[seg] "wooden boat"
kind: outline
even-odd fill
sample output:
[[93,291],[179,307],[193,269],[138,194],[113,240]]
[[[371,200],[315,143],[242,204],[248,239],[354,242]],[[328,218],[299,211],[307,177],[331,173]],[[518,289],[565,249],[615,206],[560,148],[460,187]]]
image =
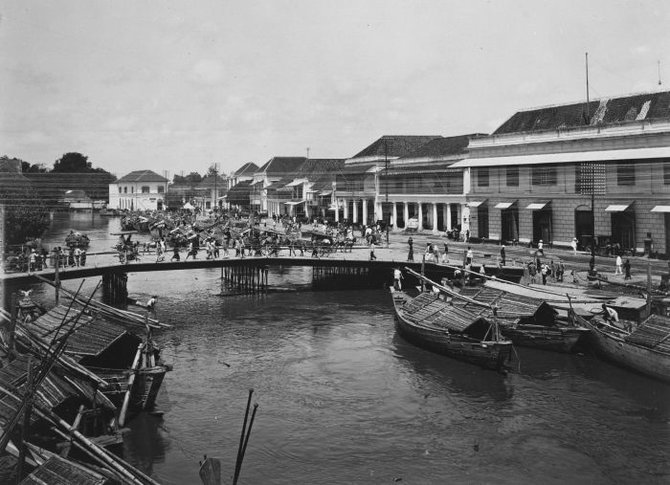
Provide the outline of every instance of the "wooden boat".
[[[495,306],[502,334],[510,339],[517,345],[567,353],[573,352],[580,341],[591,331],[587,328],[577,325],[571,320],[564,321],[557,318],[558,312],[545,301],[486,286],[476,288],[468,287],[463,288],[460,293],[474,300]],[[481,315],[492,316],[492,311],[488,308],[474,305],[468,301],[455,299],[454,304],[459,305]]]
[[90,242],[89,237],[85,234],[78,232],[71,231],[65,238],[65,246],[70,247],[84,249],[88,248]]
[[101,378],[107,383],[103,393],[120,408],[119,424],[123,425],[127,413],[131,411],[152,410],[165,375],[172,368],[160,361],[160,350],[153,342],[150,334],[144,339],[117,323],[104,318],[99,313],[85,312],[75,307],[69,308],[64,305],[58,305],[34,320],[25,322],[21,325],[21,335],[32,344],[47,348],[56,330],[65,319],[77,323],[77,329],[69,336],[65,351],[65,355]]
[[619,365],[666,382],[670,382],[670,317],[655,315],[647,316],[638,326],[631,322],[624,322],[623,325],[631,330],[616,327],[605,320],[604,316],[596,315],[589,319],[572,310],[569,315],[579,324],[591,329],[590,340],[597,353],[602,357]]
[[[397,332],[406,340],[425,349],[494,370],[503,371],[507,362],[511,360],[513,348],[512,342],[502,338],[496,322],[458,306],[453,305],[434,291],[420,293],[415,299],[401,291],[391,291],[395,311]],[[449,290],[416,273],[411,272],[425,279],[437,290],[447,291]]]

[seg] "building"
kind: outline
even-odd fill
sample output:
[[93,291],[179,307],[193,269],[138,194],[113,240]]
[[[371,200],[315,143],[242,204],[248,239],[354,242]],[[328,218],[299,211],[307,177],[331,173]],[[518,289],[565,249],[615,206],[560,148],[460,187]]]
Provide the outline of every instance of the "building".
[[306,157],[273,157],[255,172],[251,183],[250,204],[251,210],[261,213],[276,214],[283,214],[277,202],[268,205],[267,188],[283,179],[288,179],[294,176],[300,167],[305,161]]
[[226,177],[226,186],[228,190],[232,188],[240,182],[249,181],[253,180],[254,173],[258,171],[259,167],[253,162],[246,163],[236,171],[232,173]]
[[471,182],[465,215],[472,237],[535,245],[540,239],[546,244],[568,246],[575,236],[585,248],[595,239],[596,246],[619,245],[624,251],[670,253],[670,92],[656,92],[595,100],[588,103],[575,103],[518,111],[491,135],[472,139],[469,146],[470,157],[450,167],[464,169]]
[[168,179],[150,170],[138,170],[130,173],[122,177],[113,183],[109,184],[109,208],[126,210],[161,210],[166,208],[165,200],[168,184]]
[[486,136],[481,134],[470,134],[458,136],[434,138],[420,146],[410,153],[391,161],[388,169],[384,168],[380,173],[379,197],[382,201],[384,220],[389,220],[393,227],[399,229],[414,228],[418,230],[430,230],[435,233],[462,228],[462,217],[466,202],[466,195],[469,188],[469,179],[462,168],[450,168],[457,162],[467,158],[470,139]]
[[197,187],[200,193],[200,197],[202,198],[201,207],[204,210],[209,210],[215,207],[221,207],[225,198],[225,194],[227,193],[227,180],[217,174],[215,175],[206,175]]
[[341,172],[344,165],[344,159],[306,159],[294,174],[290,174],[266,187],[269,211],[274,214],[294,216],[308,218],[316,217],[325,218],[329,216],[329,211],[333,204],[333,189],[337,174]]
[[371,224],[380,219],[388,220],[391,216],[390,204],[386,204],[384,212],[379,184],[379,173],[387,167],[394,160],[408,155],[423,145],[434,139],[439,138],[438,134],[430,136],[383,136],[352,157],[346,160],[343,168],[336,178],[334,209],[336,221],[343,219],[356,223]]

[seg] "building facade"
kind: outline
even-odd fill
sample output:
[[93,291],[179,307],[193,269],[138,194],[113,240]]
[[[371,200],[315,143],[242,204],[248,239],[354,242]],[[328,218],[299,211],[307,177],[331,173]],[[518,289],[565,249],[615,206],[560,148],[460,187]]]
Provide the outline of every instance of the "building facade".
[[166,208],[165,199],[167,193],[168,183],[167,179],[150,170],[134,171],[122,177],[115,182],[109,185],[109,202],[108,207],[123,210],[161,210]]
[[471,140],[468,158],[451,166],[469,172],[470,186],[466,214],[471,237],[536,245],[541,239],[546,244],[568,246],[575,236],[583,248],[591,245],[620,247],[623,251],[668,254],[670,248],[670,109],[670,91],[596,100],[587,105],[583,102],[517,112],[492,135]]

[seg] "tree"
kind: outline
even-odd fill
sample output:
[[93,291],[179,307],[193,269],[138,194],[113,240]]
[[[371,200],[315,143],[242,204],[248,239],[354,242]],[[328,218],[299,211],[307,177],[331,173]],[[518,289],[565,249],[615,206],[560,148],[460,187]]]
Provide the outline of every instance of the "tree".
[[91,163],[88,161],[88,157],[76,152],[68,152],[59,159],[54,162],[54,167],[52,172],[57,173],[85,173],[93,171]]
[[22,166],[22,172],[25,173],[46,173],[47,171],[46,167],[42,164],[31,164],[28,162],[23,161],[21,162]]
[[192,172],[185,177],[185,178],[188,183],[193,184],[197,184],[201,182],[202,181],[202,177],[199,173],[195,172]]
[[24,186],[19,186],[6,190],[0,191],[0,205],[4,207],[5,211],[5,232],[7,244],[20,244],[24,242],[28,239],[40,237],[44,231],[48,228],[50,221],[49,212],[44,202],[42,197],[31,188]]
[[206,172],[206,177],[209,177],[218,175],[219,173],[218,169],[217,164],[212,164],[208,169],[207,174]]

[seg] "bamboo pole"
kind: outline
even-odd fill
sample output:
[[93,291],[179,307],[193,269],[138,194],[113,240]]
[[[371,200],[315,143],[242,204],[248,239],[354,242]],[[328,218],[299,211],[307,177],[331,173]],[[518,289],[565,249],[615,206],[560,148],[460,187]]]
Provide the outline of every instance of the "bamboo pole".
[[32,402],[33,396],[31,396],[30,391],[32,389],[33,383],[32,355],[29,354],[27,366],[27,373],[26,394],[24,398],[28,400],[24,410],[24,416],[23,425],[21,428],[21,438],[19,450],[19,454],[17,466],[16,481],[17,485],[21,481],[23,474],[23,470],[26,454],[26,441],[30,424],[30,419],[32,408]]
[[140,343],[130,370],[131,373],[128,379],[128,389],[127,389],[119,416],[119,424],[122,428],[124,426],[127,412],[130,400],[132,389],[137,373],[137,369],[139,365],[142,354],[142,350],[144,346],[144,343]]
[[[141,472],[122,460],[109,453],[75,430],[71,433],[76,440],[75,444],[88,453],[98,461],[116,471],[125,483],[141,485],[148,483],[155,485],[159,484]],[[36,401],[34,409],[39,416],[55,425],[67,440],[70,426],[53,412]],[[0,383],[0,391],[4,393],[18,402],[22,401],[13,391],[5,387],[4,383]],[[121,465],[118,461],[119,459],[127,468]]]

